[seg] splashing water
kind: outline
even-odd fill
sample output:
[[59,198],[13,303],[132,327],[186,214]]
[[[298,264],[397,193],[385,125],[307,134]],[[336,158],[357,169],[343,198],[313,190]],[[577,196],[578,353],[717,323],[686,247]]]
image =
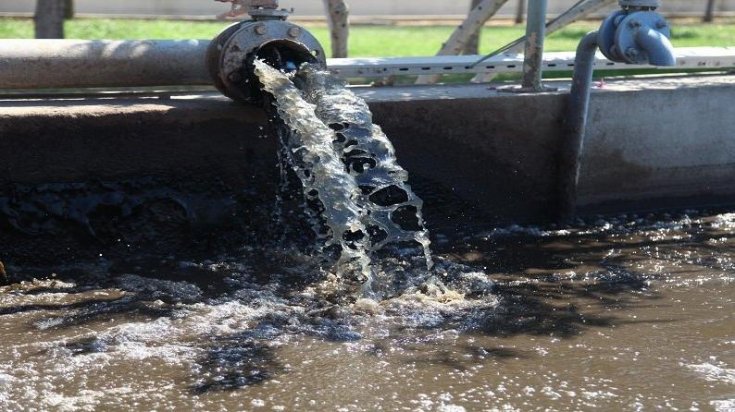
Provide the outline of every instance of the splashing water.
[[255,70],[266,92],[272,96],[276,114],[282,125],[278,129],[286,160],[301,182],[306,204],[315,205],[324,223],[326,234],[317,223],[312,225],[325,242],[325,246],[338,246],[342,249],[338,265],[341,272],[357,271],[363,275],[366,291],[370,291],[374,278],[370,256],[390,245],[414,244],[420,246],[429,269],[433,266],[429,237],[422,218],[422,201],[412,191],[407,183],[408,173],[398,165],[393,146],[379,127],[372,124],[372,116],[366,103],[347,89],[344,84],[329,73],[305,64],[294,79],[261,61],[255,61]]

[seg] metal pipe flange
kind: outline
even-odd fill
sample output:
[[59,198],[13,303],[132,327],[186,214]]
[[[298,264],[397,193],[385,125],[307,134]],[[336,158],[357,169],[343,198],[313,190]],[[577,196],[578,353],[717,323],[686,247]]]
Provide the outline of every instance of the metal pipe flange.
[[306,29],[286,21],[273,19],[268,20],[244,21],[231,26],[224,30],[210,45],[207,56],[208,67],[216,87],[225,95],[237,101],[253,104],[261,104],[260,84],[253,71],[253,61],[258,58],[262,59],[272,66],[285,71],[294,71],[304,63],[313,63],[326,67],[326,55],[318,40]]

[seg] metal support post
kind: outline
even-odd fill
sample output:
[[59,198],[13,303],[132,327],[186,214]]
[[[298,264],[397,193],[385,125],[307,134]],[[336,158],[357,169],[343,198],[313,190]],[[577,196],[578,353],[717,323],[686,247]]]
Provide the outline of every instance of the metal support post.
[[543,87],[541,83],[542,77],[542,64],[546,26],[547,0],[531,0],[528,5],[525,48],[524,67],[522,86],[524,90],[538,92],[543,91]]

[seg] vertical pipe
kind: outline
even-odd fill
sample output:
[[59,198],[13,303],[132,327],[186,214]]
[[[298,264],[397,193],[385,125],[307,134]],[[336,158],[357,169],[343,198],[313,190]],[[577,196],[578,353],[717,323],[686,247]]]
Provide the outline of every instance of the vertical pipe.
[[595,56],[598,46],[598,35],[596,31],[586,35],[579,44],[576,56],[571,90],[566,111],[567,115],[565,120],[559,158],[559,201],[558,212],[560,221],[568,221],[574,217],[576,211],[577,195],[577,189],[580,171],[580,164],[586,130]]
[[542,63],[544,46],[547,4],[547,0],[531,0],[528,5],[525,50],[523,80],[523,89],[537,91],[542,91],[541,81],[542,77]]

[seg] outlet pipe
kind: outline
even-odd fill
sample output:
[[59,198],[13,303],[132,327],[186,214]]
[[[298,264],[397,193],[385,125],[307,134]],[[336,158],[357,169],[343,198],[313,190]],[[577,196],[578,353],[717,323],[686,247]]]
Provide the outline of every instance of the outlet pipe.
[[607,58],[613,61],[631,64],[648,64],[658,66],[674,66],[676,62],[673,46],[669,40],[670,34],[669,26],[665,19],[654,10],[658,7],[658,0],[620,0],[621,11],[616,12],[604,21],[599,31],[587,34],[579,44],[575,60],[572,86],[568,100],[567,115],[564,124],[564,139],[561,145],[558,164],[559,180],[559,194],[558,217],[561,222],[569,221],[575,217],[581,162],[587,125],[595,56],[598,47]]
[[212,85],[204,57],[210,41],[206,40],[161,41],[157,40],[132,41],[38,40],[1,40],[0,47],[0,89],[77,88],[102,87],[189,86]]
[[8,40],[0,42],[0,89],[50,89],[103,87],[186,86],[214,85],[225,95],[241,102],[258,104],[260,100],[260,88],[252,66],[254,59],[259,58],[282,70],[294,70],[302,63],[309,62],[326,66],[326,57],[323,49],[315,37],[305,29],[286,21],[290,11],[279,8],[277,0],[254,0],[246,2],[251,19],[234,24],[227,28],[211,42],[202,40],[168,41],[130,41]]
[[598,47],[598,32],[591,32],[582,39],[577,48],[572,84],[566,111],[567,115],[564,125],[563,139],[558,163],[560,179],[558,192],[560,196],[560,200],[558,208],[558,217],[560,221],[565,222],[569,221],[575,216],[577,199],[577,192],[583,147],[587,124],[595,58]]

